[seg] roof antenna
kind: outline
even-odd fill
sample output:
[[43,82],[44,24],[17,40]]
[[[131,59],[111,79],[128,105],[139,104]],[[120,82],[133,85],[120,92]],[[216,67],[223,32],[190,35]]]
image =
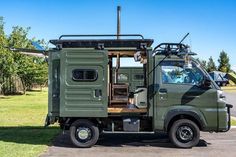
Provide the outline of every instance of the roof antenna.
[[188,32],[182,39],[179,43],[180,44],[184,41],[189,34]]
[[[184,64],[184,69],[192,69],[192,65],[190,56],[189,56],[191,51],[190,50],[188,45],[186,45],[187,47],[185,51],[186,51],[185,55],[184,56],[185,63]],[[180,44],[184,41],[189,34],[188,32],[179,43]]]
[[117,39],[120,39],[120,25],[121,11],[121,6],[117,6]]

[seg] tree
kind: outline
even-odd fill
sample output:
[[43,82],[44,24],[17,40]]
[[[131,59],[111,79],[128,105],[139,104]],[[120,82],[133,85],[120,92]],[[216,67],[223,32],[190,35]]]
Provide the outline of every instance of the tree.
[[[44,59],[32,56],[30,56],[20,53],[14,53],[14,59],[17,65],[16,67],[17,69],[17,74],[21,79],[23,85],[24,91],[25,92],[26,90],[31,88],[34,83],[41,85],[45,84],[47,80],[47,65],[44,60]],[[13,30],[9,38],[9,45],[10,47],[21,48],[34,49],[34,48],[30,42],[37,39],[34,39],[31,40],[27,38],[28,33],[30,29],[29,27],[25,29],[21,27],[17,26],[18,27],[13,27]],[[39,40],[39,42],[44,44],[45,45],[46,45],[44,40]]]
[[207,69],[207,62],[205,60],[201,60],[201,64],[204,69]]
[[37,57],[35,57],[34,62],[37,63],[35,69],[36,67],[34,77],[34,82],[42,87],[42,86],[46,84],[44,83],[47,83],[48,77],[48,70],[47,66],[48,66],[44,59]]
[[212,55],[209,59],[208,63],[207,64],[207,71],[209,72],[217,70],[215,63],[212,57]]
[[7,38],[4,31],[4,26],[3,17],[0,17],[0,94],[1,94],[3,90],[3,86],[4,86],[6,82],[4,78],[9,77],[10,77],[16,73],[16,70],[13,56],[11,52],[7,49],[4,47],[7,46]]
[[228,73],[230,70],[231,64],[230,66],[229,59],[229,58],[226,52],[225,51],[221,51],[218,61],[219,63],[218,70],[222,72]]
[[201,60],[198,58],[196,58],[196,59],[204,69],[207,69],[207,62],[205,60]]
[[31,40],[28,39],[27,36],[30,29],[30,27],[27,27],[25,30],[24,28],[19,26],[15,26],[12,31],[8,40],[9,46],[9,47],[22,48],[33,48],[32,43],[31,45]]
[[21,48],[34,49],[33,44],[32,46],[31,41],[37,41],[42,44],[46,47],[48,46],[46,42],[42,39],[43,40],[36,40],[36,38],[30,39],[27,36],[30,29],[28,26],[28,28],[18,27],[20,26],[13,27],[13,29],[9,36],[7,37],[4,31],[4,22],[2,17],[0,17],[0,93],[3,86],[9,87],[7,86],[10,86],[6,83],[6,79],[7,77],[9,82],[13,76],[17,76],[21,79],[22,85],[23,83],[24,92],[31,87],[35,83],[39,85],[44,85],[47,80],[48,66],[46,62],[45,64],[44,58],[40,58],[33,56],[26,55],[19,52],[15,52],[11,51],[7,48],[5,47]]

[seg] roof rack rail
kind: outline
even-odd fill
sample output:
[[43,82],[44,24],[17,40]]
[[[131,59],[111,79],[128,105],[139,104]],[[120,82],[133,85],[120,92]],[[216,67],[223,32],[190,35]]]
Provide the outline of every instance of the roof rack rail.
[[[117,36],[122,37],[141,37],[139,38],[144,39],[144,37],[140,34],[118,34],[120,35],[114,34],[96,34],[98,35],[94,34],[90,34],[84,35],[86,34],[82,35],[83,34],[79,35],[61,35],[59,38],[60,41],[62,38],[77,37],[119,37]],[[117,40],[119,40],[118,38]]]
[[181,43],[162,43],[158,45],[154,48],[153,52],[153,56],[158,55],[156,54],[161,55],[187,55],[185,54],[192,55],[196,55],[196,53],[190,51],[189,46]]
[[[146,49],[146,48],[151,46],[153,42],[153,39],[145,39],[142,35],[138,34],[123,34],[119,35],[113,34],[103,34],[97,35],[89,34],[87,35],[62,35],[57,39],[50,40],[49,42],[56,46],[58,49],[67,48],[87,48],[104,49],[104,48],[108,49],[125,47],[127,48]],[[111,37],[118,37],[116,36],[127,37],[122,39],[121,38],[117,39],[118,38],[108,38]]]

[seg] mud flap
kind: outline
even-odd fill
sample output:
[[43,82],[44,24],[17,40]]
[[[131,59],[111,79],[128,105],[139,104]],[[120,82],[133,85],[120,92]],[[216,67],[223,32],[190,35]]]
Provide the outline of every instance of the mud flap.
[[58,119],[58,117],[52,116],[51,117],[48,113],[45,119],[45,122],[44,127],[46,127],[50,125],[50,124],[54,124]]
[[45,119],[45,122],[44,127],[46,127],[50,125],[50,119],[49,121],[50,117],[49,119],[48,113]]

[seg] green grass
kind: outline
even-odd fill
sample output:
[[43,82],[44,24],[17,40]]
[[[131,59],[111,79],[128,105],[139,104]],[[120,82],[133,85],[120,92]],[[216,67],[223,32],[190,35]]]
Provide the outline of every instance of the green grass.
[[232,118],[231,119],[231,126],[236,126],[236,120]]
[[0,97],[0,157],[12,157],[19,156],[26,157],[37,156],[46,150],[47,146],[51,144],[52,139],[59,133],[60,129],[56,126],[45,128],[43,127],[45,118],[47,113],[47,91],[45,90],[42,92],[27,92],[26,95],[10,96]]

